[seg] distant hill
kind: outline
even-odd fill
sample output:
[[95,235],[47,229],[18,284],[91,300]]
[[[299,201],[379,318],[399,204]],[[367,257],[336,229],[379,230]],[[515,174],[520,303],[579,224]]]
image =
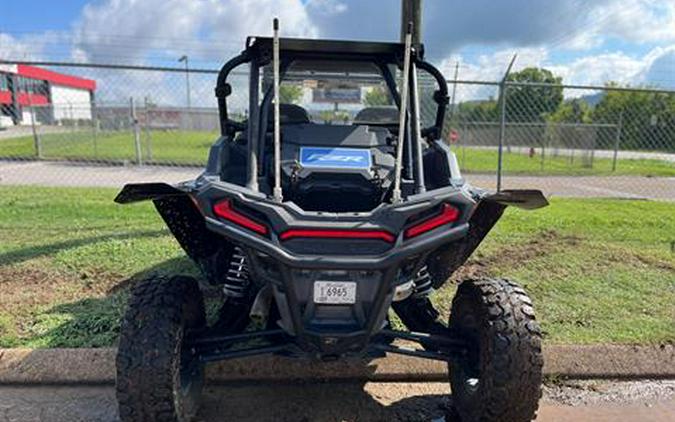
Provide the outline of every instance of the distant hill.
[[603,99],[606,94],[605,92],[597,92],[599,93],[582,96],[579,99],[582,101],[586,102],[589,106],[593,108]]

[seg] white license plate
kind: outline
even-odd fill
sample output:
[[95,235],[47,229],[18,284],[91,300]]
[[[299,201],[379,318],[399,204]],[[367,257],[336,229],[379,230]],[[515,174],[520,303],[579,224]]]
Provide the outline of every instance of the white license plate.
[[314,284],[314,294],[313,292],[314,303],[321,304],[354,304],[356,301],[356,287],[357,283],[353,282],[323,281],[316,281]]

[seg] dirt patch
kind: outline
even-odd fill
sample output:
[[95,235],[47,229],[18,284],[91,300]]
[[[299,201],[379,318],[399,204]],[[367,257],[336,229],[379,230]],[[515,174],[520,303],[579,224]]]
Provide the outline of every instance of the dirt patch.
[[4,324],[0,324],[0,337],[8,337],[0,340],[11,341],[36,335],[41,329],[35,327],[40,321],[49,318],[48,314],[56,310],[59,314],[62,306],[71,306],[88,299],[94,300],[106,297],[116,284],[123,280],[121,276],[113,274],[88,271],[87,273],[73,274],[67,271],[49,270],[43,270],[51,265],[47,262],[37,261],[23,264],[0,266],[0,316]]
[[675,273],[675,254],[673,254],[673,259],[669,260],[647,255],[638,250],[632,249],[620,244],[598,243],[597,246],[598,250],[604,251],[603,256],[603,262],[605,261],[613,264],[626,265],[634,267],[639,271],[639,267],[646,267],[650,269],[654,269],[668,272]]
[[0,266],[0,284],[3,294],[0,304],[6,306],[16,300],[16,298],[21,298],[20,304],[24,306],[43,304],[51,304],[59,302],[65,298],[88,297],[108,294],[123,280],[121,276],[104,272],[89,271],[78,274],[72,274],[55,270],[47,271],[43,270],[48,264],[42,265],[38,262],[32,262],[30,266],[23,264],[18,265]]
[[498,251],[486,256],[477,256],[468,260],[466,264],[461,267],[451,276],[450,281],[455,282],[460,282],[466,279],[486,277],[491,275],[491,268],[499,268],[511,266],[515,263],[523,263],[546,255],[554,251],[563,247],[576,246],[584,240],[580,237],[568,235],[562,235],[554,230],[547,230],[542,232],[535,237],[519,243],[515,242],[506,248],[499,249]]
[[644,256],[636,253],[631,255],[633,255],[636,260],[645,265],[656,268],[662,270],[673,272],[675,272],[675,265],[671,263]]

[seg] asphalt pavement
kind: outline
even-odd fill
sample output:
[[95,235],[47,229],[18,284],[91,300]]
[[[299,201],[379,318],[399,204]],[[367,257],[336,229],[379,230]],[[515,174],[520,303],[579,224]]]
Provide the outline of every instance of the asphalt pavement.
[[[397,421],[452,422],[456,420],[449,411],[451,400],[447,383],[312,383],[304,384],[239,385],[207,387],[199,420],[204,422],[217,421]],[[561,422],[596,421],[631,422],[635,421],[668,422],[675,420],[675,381],[649,381],[631,382],[585,381],[580,383],[555,385],[546,388],[537,420]],[[118,420],[113,386],[50,386],[34,387],[0,386],[0,422],[52,422],[90,421],[113,422]]]
[[[174,183],[195,178],[201,172],[201,168],[172,166],[137,166],[133,165],[121,166],[99,165],[36,161],[0,161],[0,185],[27,185],[83,187],[110,187],[119,188],[126,183],[137,182],[161,182]],[[503,189],[540,189],[548,196],[573,197],[593,197],[664,200],[671,201],[675,200],[675,178],[669,177],[611,176],[514,176],[504,175],[503,182]],[[496,179],[495,175],[475,174],[465,174],[465,179],[472,184],[487,189],[496,189]]]

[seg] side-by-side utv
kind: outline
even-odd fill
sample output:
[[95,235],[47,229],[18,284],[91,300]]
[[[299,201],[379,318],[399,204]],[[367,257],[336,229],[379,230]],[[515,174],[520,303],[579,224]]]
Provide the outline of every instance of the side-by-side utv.
[[[353,357],[364,359],[395,353],[448,362],[454,412],[464,421],[530,421],[535,415],[541,393],[542,371],[541,335],[528,294],[515,283],[502,279],[467,279],[458,286],[448,321],[442,321],[429,298],[469,257],[509,205],[532,209],[548,205],[540,191],[504,191],[492,193],[471,186],[462,178],[454,154],[441,139],[449,94],[444,76],[423,58],[423,46],[406,44],[275,38],[248,38],[244,51],[223,66],[215,87],[222,133],[211,148],[205,171],[194,180],[175,185],[151,183],[126,185],[115,200],[121,204],[151,199],[173,235],[203,273],[204,285],[188,276],[150,279],[134,287],[122,325],[117,362],[117,394],[122,421],[188,421],[196,415],[206,362],[265,354],[324,361]],[[223,294],[217,321],[207,325],[202,290],[215,287]],[[247,94],[247,107],[227,101]],[[394,313],[408,330],[395,329]]]

